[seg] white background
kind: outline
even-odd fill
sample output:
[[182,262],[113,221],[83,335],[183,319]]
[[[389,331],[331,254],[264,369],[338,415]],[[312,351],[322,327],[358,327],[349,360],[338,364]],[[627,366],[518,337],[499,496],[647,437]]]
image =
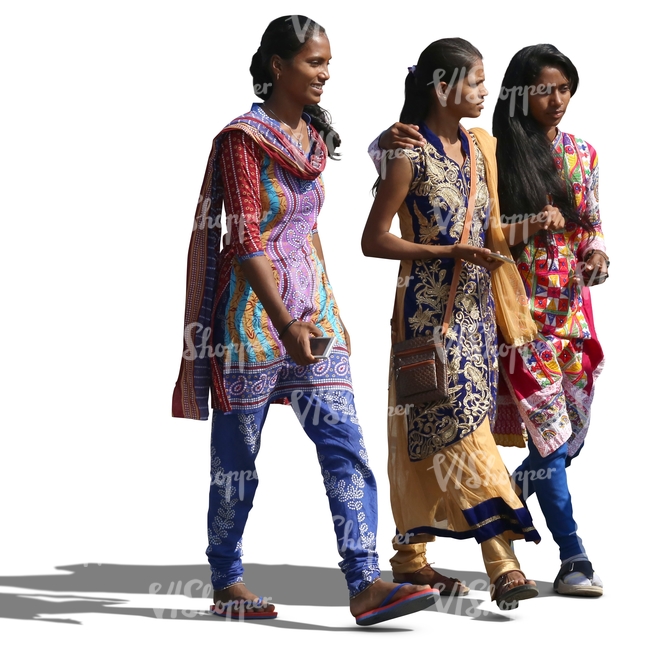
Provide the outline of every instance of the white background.
[[[569,477],[580,534],[606,588],[603,599],[536,598],[503,618],[484,592],[472,592],[484,615],[428,611],[381,627],[385,634],[371,637],[379,644],[470,642],[526,647],[629,639],[645,613],[644,498],[648,428],[644,418],[645,312],[644,222],[647,215],[643,124],[648,100],[640,16],[631,15],[631,5],[493,3],[243,3],[103,2],[26,2],[3,8],[0,32],[2,64],[2,218],[3,340],[1,488],[0,620],[4,647],[134,647],[135,642],[161,648],[238,641],[246,645],[268,640],[293,646],[369,641],[347,633],[358,631],[347,610],[344,576],[335,576],[334,601],[320,607],[321,577],[333,575],[339,560],[315,452],[288,407],[271,408],[257,468],[262,479],[244,539],[246,564],[330,568],[294,570],[266,566],[275,583],[263,587],[281,612],[277,623],[242,625],[166,612],[160,621],[152,608],[206,609],[210,601],[149,594],[151,582],[185,584],[189,575],[210,582],[204,553],[209,467],[209,423],[170,418],[171,396],[180,363],[187,247],[194,210],[213,136],[255,100],[248,68],[266,25],[277,15],[307,13],[326,27],[332,50],[331,76],[322,99],[343,139],[341,162],[329,162],[324,175],[328,197],[318,222],[329,274],[353,344],[352,365],[359,414],[379,486],[380,509],[379,546],[381,567],[388,569],[393,529],[386,472],[385,414],[389,325],[398,263],[362,257],[359,240],[370,206],[374,170],[365,150],[370,140],[399,117],[405,74],[431,40],[461,35],[483,51],[489,95],[483,117],[465,124],[490,129],[495,98],[509,58],[524,45],[550,41],[571,58],[580,72],[580,87],[561,127],[588,140],[599,151],[601,170],[601,210],[612,267],[609,282],[593,291],[596,323],[608,360],[596,392],[590,436]],[[544,541],[538,545],[518,543],[516,549],[527,576],[549,584],[559,568],[558,552],[534,499],[529,506]],[[429,560],[460,577],[484,570],[477,544],[442,539],[429,547]],[[62,566],[75,566],[73,580],[23,577],[58,574]],[[523,458],[523,450],[503,451],[511,470]],[[114,607],[103,606],[101,598],[122,600]]]

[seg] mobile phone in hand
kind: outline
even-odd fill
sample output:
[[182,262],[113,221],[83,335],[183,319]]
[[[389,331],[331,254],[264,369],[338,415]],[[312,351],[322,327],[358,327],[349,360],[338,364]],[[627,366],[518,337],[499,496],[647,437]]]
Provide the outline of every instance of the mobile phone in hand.
[[489,257],[494,259],[513,264],[517,264],[514,260],[510,258],[495,252],[490,252]]
[[331,353],[335,339],[331,337],[313,337],[309,339],[310,341],[310,350],[315,359],[324,359],[329,357]]

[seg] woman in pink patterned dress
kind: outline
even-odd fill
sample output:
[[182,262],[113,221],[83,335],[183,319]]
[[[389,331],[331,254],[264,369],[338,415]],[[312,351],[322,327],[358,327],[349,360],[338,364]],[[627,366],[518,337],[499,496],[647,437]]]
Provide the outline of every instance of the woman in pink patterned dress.
[[578,85],[578,72],[570,60],[550,44],[525,47],[512,58],[504,77],[493,119],[493,133],[498,142],[499,199],[506,224],[503,228],[525,285],[539,335],[530,343],[510,350],[501,363],[501,374],[507,389],[500,392],[495,434],[509,436],[527,430],[529,455],[513,475],[524,500],[535,492],[548,526],[560,550],[561,568],[553,586],[560,594],[598,596],[603,593],[602,581],[594,572],[579,535],[573,514],[565,469],[581,449],[588,430],[594,383],[603,366],[603,353],[596,337],[588,285],[605,281],[609,262],[605,249],[598,205],[598,158],[590,144],[557,128]]

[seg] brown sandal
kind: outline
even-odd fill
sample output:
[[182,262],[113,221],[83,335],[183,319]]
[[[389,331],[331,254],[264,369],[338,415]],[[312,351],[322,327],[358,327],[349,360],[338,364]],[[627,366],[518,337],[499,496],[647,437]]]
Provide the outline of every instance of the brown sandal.
[[438,589],[441,596],[464,596],[468,594],[470,590],[459,580],[455,578],[445,576],[434,569],[431,564],[427,564],[426,566],[412,573],[399,573],[393,572],[393,577],[396,582],[409,582],[413,584],[424,585],[428,585],[433,588]]
[[[509,610],[518,608],[518,601],[532,598],[538,595],[539,591],[535,585],[534,581],[526,579],[524,574],[520,571],[514,570],[505,573],[500,576],[491,587],[491,594],[492,601],[496,601],[499,608],[503,610]],[[508,587],[515,582],[511,578],[513,574],[518,574],[524,577],[525,584],[512,587]]]

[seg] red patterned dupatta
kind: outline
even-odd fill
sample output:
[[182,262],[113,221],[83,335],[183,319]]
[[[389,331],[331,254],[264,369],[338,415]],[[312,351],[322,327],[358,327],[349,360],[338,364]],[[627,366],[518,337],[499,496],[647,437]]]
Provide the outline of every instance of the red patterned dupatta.
[[183,353],[179,375],[173,394],[172,416],[204,420],[209,418],[208,399],[210,389],[218,391],[221,383],[213,374],[219,372],[218,366],[206,351],[209,347],[212,330],[213,311],[218,302],[217,289],[217,262],[221,247],[222,232],[221,219],[223,204],[223,187],[218,163],[221,137],[229,131],[240,130],[250,136],[272,160],[302,180],[315,180],[325,168],[327,153],[326,145],[313,126],[309,126],[312,145],[309,158],[274,121],[270,120],[258,105],[254,105],[251,111],[235,119],[215,137],[209,158],[196,211],[188,253]]

